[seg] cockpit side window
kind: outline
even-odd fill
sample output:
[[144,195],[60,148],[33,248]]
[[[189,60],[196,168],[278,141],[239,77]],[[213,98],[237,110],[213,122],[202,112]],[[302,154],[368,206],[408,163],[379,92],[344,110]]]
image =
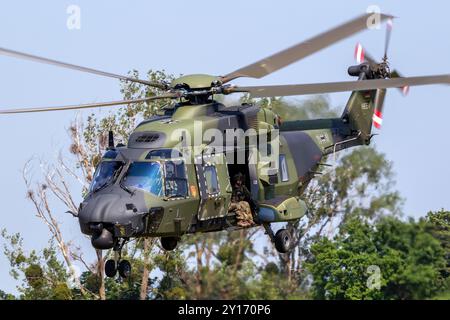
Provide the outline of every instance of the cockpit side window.
[[114,150],[109,150],[104,154],[103,158],[106,159],[116,159],[116,158],[118,154],[118,152]]
[[163,196],[163,181],[162,170],[161,166],[159,162],[135,162],[130,164],[126,174],[121,182],[125,187],[130,188],[134,188],[149,192],[157,196]]
[[94,192],[106,186],[114,181],[123,165],[123,163],[119,161],[102,161],[98,166],[95,172],[89,191]]
[[186,171],[184,161],[180,160],[170,160],[165,162],[165,189],[167,197],[186,197],[188,194],[188,185]]

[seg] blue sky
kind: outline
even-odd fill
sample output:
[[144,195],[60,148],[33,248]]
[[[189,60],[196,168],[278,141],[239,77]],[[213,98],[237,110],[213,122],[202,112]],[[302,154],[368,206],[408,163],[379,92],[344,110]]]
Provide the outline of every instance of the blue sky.
[[[390,63],[407,76],[450,73],[450,44],[448,40],[450,2],[432,1],[420,5],[397,1],[266,1],[230,1],[223,2],[174,0],[170,1],[15,1],[0,3],[0,46],[116,73],[123,74],[134,68],[143,73],[150,69],[164,69],[170,73],[195,73],[224,74],[289,46],[363,13],[369,5],[376,4],[384,11],[396,16],[390,49]],[[405,214],[417,217],[424,215],[427,211],[450,207],[449,187],[450,167],[446,165],[450,156],[447,125],[450,114],[450,88],[446,86],[429,86],[411,89],[409,96],[404,98],[394,90],[388,93],[384,114],[384,128],[374,140],[377,148],[393,161],[397,187],[405,199]],[[0,135],[3,139],[0,163],[0,228],[24,234],[26,247],[40,249],[48,240],[47,228],[34,216],[31,204],[25,200],[25,189],[21,176],[22,167],[30,157],[52,161],[61,149],[66,150],[68,139],[66,130],[76,115],[75,110],[65,112],[7,116],[0,116]],[[119,84],[116,80],[0,56],[0,109],[94,102],[120,99]],[[360,41],[373,56],[382,57],[384,34],[383,29],[363,32],[260,80],[242,78],[235,83],[244,85],[299,83],[350,80],[346,72],[347,66],[354,64],[353,53],[355,43]],[[76,220],[65,215],[63,207],[55,206],[67,240],[82,238]],[[71,3],[81,7],[81,30],[68,30],[66,9]],[[0,255],[0,289],[13,291],[16,284],[8,274],[9,267],[6,260]],[[330,94],[332,106],[344,107],[348,94]],[[83,246],[89,251],[89,241],[81,239]]]

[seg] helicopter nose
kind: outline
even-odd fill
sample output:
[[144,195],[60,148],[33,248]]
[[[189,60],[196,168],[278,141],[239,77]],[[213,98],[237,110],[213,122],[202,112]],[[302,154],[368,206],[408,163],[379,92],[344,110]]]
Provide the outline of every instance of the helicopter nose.
[[124,213],[119,203],[121,202],[119,196],[112,194],[100,194],[81,204],[78,215],[79,221],[82,232],[91,236],[91,242],[94,248],[102,250],[109,249],[113,247],[116,241],[113,225],[119,223],[120,221],[119,217]]
[[119,220],[121,216],[125,213],[125,207],[120,203],[122,202],[119,196],[112,194],[101,194],[94,197],[83,203],[80,211],[78,216],[81,223],[113,223]]
[[122,194],[120,189],[116,190],[112,189],[103,193],[94,194],[86,199],[80,206],[78,214],[79,222],[81,230],[84,234],[91,235],[91,241],[93,246],[98,249],[108,249],[113,247],[117,239],[135,236],[143,231],[144,227],[144,222],[147,210],[143,196],[135,194],[131,197],[127,194]]

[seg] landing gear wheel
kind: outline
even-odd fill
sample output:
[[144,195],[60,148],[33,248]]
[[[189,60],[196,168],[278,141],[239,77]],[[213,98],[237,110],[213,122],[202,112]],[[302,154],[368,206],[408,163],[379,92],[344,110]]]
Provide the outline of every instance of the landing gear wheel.
[[128,240],[128,238],[124,238],[122,239],[117,239],[113,248],[114,254],[114,259],[110,259],[106,261],[105,266],[105,272],[106,276],[111,278],[115,277],[118,271],[120,276],[123,278],[128,278],[131,274],[131,265],[129,261],[125,260],[121,260],[121,252],[123,247]]
[[275,247],[279,253],[286,253],[290,251],[291,247],[291,236],[287,229],[280,229],[275,235],[274,240]]
[[118,266],[119,275],[123,278],[128,278],[131,274],[131,265],[129,261],[127,260],[121,260]]
[[161,237],[160,241],[162,246],[166,251],[170,251],[174,250],[177,246],[178,242],[178,238],[174,237]]
[[105,266],[105,272],[106,276],[111,278],[115,276],[117,272],[117,265],[115,260],[110,259],[106,261]]

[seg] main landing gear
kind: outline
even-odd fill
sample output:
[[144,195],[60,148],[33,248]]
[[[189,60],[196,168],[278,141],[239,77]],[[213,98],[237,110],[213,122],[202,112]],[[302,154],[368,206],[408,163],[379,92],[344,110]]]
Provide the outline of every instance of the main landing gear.
[[292,246],[292,239],[291,235],[288,230],[284,229],[282,229],[278,230],[275,235],[271,228],[269,223],[264,223],[263,225],[266,231],[271,240],[278,252],[282,253],[286,253],[290,251]]
[[[113,248],[114,254],[114,259],[110,259],[105,262],[105,275],[111,278],[116,276],[117,272],[119,273],[120,277],[124,278],[128,278],[131,274],[131,270],[132,268],[130,262],[127,260],[121,260],[121,252],[123,247],[128,240],[124,238],[117,240]],[[161,245],[165,251],[171,251],[175,249],[180,239],[179,237],[161,237]]]
[[131,263],[127,260],[121,260],[121,252],[124,245],[128,239],[119,239],[116,243],[113,249],[115,255],[114,259],[110,259],[106,261],[105,266],[105,272],[106,276],[111,278],[116,276],[117,272],[119,272],[120,277],[124,278],[128,278],[131,274]]

